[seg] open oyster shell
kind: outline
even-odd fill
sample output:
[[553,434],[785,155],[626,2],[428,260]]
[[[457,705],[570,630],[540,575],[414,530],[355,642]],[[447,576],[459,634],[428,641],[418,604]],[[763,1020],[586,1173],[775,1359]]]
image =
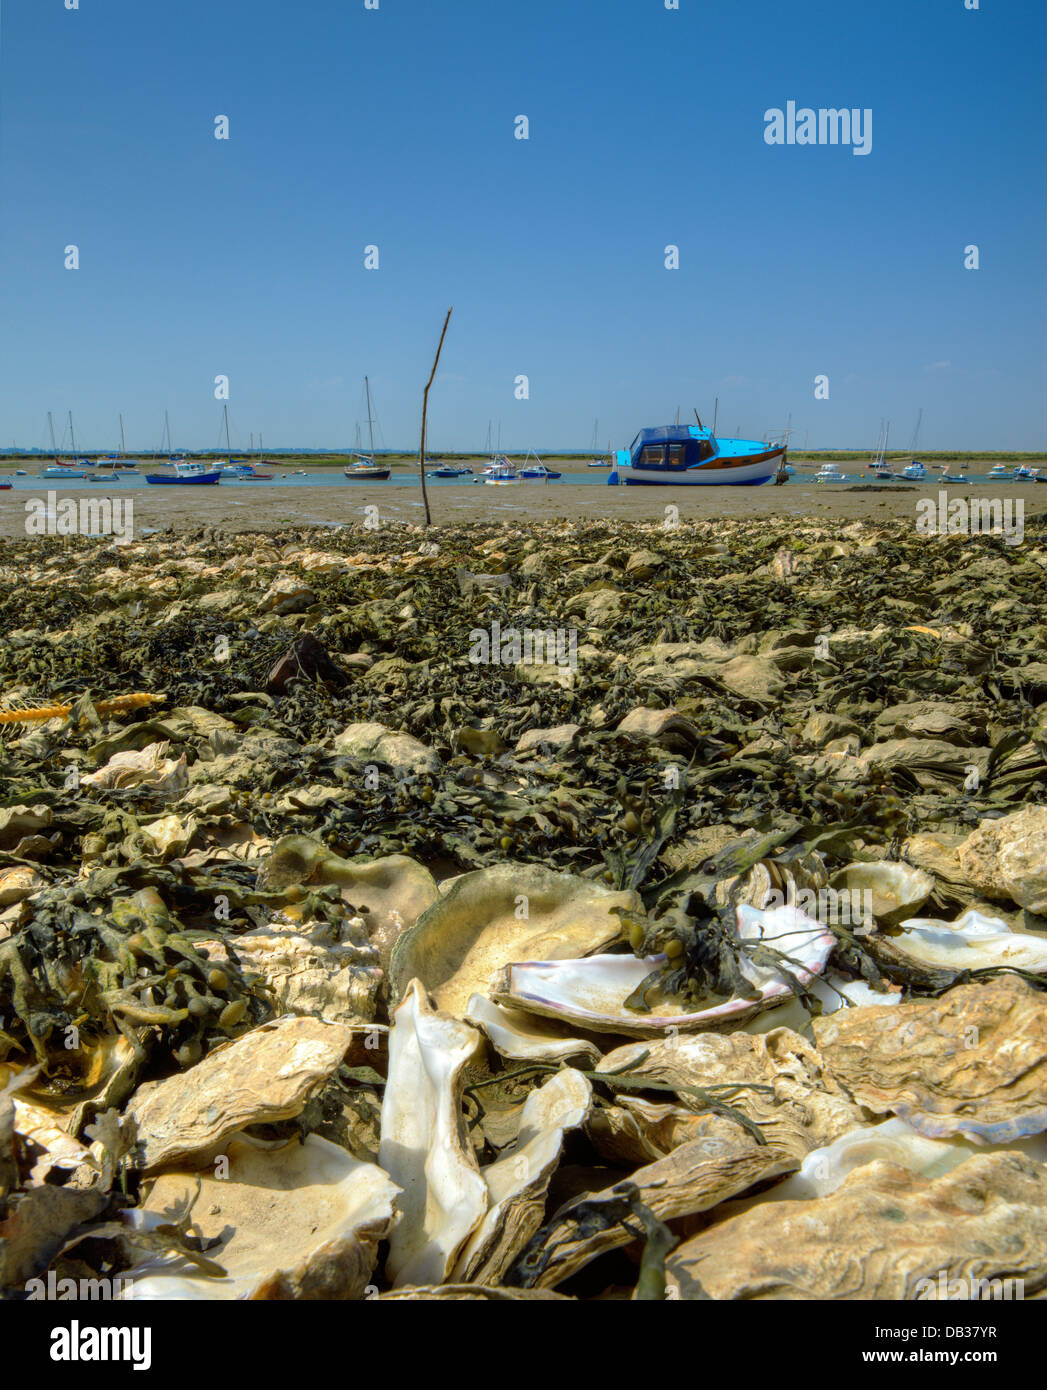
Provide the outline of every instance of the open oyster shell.
[[596,1063],[601,1055],[598,1047],[589,1040],[568,1036],[555,1024],[517,1009],[498,1004],[480,994],[473,994],[469,999],[465,1015],[466,1021],[481,1029],[501,1056],[515,1060],[557,1062],[582,1058],[591,1065]]
[[493,975],[511,961],[527,958],[569,960],[599,952],[621,938],[621,923],[613,908],[643,911],[638,895],[630,891],[615,892],[586,879],[532,865],[507,864],[464,874],[399,938],[392,956],[390,979],[393,996],[400,998],[410,979],[419,979],[440,1008],[462,1015],[473,993],[487,994]]
[[451,1275],[455,1282],[497,1283],[541,1224],[549,1181],[559,1161],[565,1131],[576,1128],[585,1122],[592,1099],[591,1084],[580,1072],[565,1068],[529,1094],[524,1104],[518,1137],[495,1161],[480,1171],[489,1193],[489,1210],[464,1248]]
[[951,923],[927,918],[913,918],[902,923],[902,929],[897,935],[877,939],[875,950],[878,956],[907,965],[924,968],[930,977],[941,971],[964,972],[997,968],[1022,970],[1037,974],[1047,973],[1047,937],[1013,930],[1006,922],[970,909]]
[[227,1278],[208,1278],[182,1257],[149,1260],[127,1271],[130,1286],[122,1296],[132,1300],[173,1299],[329,1300],[361,1298],[376,1264],[378,1243],[386,1237],[393,1220],[393,1201],[399,1190],[378,1165],[356,1160],[339,1147],[314,1135],[274,1150],[237,1139],[228,1145],[227,1177],[165,1172],[153,1185],[135,1224],[146,1231],[185,1206],[199,1184],[191,1219],[205,1239],[220,1238],[218,1244],[208,1247],[208,1257],[225,1268]]
[[[759,991],[755,999],[734,998],[699,1010],[667,997],[646,1014],[626,1007],[625,1001],[664,960],[661,956],[642,959],[626,955],[603,955],[575,961],[531,961],[507,966],[498,978],[493,990],[495,1001],[596,1031],[654,1038],[673,1028],[687,1032],[730,1026],[782,1001],[792,991],[778,971],[742,960],[741,971]],[[766,941],[790,959],[796,978],[805,985],[823,969],[836,940],[834,936],[802,912],[788,906],[763,911],[743,904],[737,912],[739,938],[743,941]]]
[[832,876],[831,885],[834,889],[844,891],[851,895],[870,895],[872,916],[881,927],[893,927],[925,904],[936,887],[933,875],[920,868],[902,862],[882,860],[878,862],[859,862],[848,864]]
[[489,1194],[464,1131],[462,1104],[463,1072],[482,1047],[482,1036],[465,1022],[432,1009],[419,982],[412,980],[395,1012],[389,1044],[389,1069],[382,1109],[379,1163],[403,1190],[397,1204],[401,1216],[391,1236],[386,1271],[393,1284],[441,1284],[447,1280],[463,1247],[488,1210]]

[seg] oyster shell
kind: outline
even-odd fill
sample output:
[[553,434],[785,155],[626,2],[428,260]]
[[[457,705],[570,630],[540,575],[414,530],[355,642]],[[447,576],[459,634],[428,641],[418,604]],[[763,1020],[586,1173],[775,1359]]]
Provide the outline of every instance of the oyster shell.
[[[506,966],[493,988],[495,1001],[599,1032],[611,1032],[640,1037],[656,1037],[673,1028],[689,1032],[734,1025],[760,1011],[774,1006],[790,993],[790,987],[776,969],[742,960],[740,970],[759,992],[755,999],[736,998],[699,1010],[672,999],[664,999],[648,1014],[627,1008],[625,1001],[664,960],[662,956],[639,959],[627,955],[602,955],[574,961],[534,961]],[[747,942],[767,941],[792,961],[797,979],[804,985],[823,969],[836,940],[818,923],[792,907],[759,910],[743,904],[737,910],[739,938]]]
[[418,978],[442,1008],[461,1015],[473,993],[485,994],[495,973],[510,961],[530,957],[570,960],[604,949],[621,937],[621,922],[612,909],[643,910],[636,893],[614,892],[587,879],[551,871],[540,866],[507,864],[462,875],[397,941],[389,970],[393,997],[400,997],[410,980]]
[[401,1218],[391,1234],[386,1271],[393,1284],[442,1284],[447,1280],[461,1250],[488,1210],[489,1193],[464,1130],[462,1106],[463,1071],[482,1048],[482,1036],[466,1023],[431,1008],[417,979],[411,981],[395,1014],[389,1044],[389,1069],[382,1109],[379,1163],[403,1190],[397,1204]]
[[590,1082],[579,1072],[567,1068],[551,1076],[541,1087],[531,1092],[524,1103],[517,1139],[491,1164],[480,1170],[488,1191],[488,1211],[464,1248],[450,1277],[456,1282],[498,1283],[516,1257],[541,1225],[549,1181],[560,1159],[564,1132],[584,1124],[593,1097]]
[[1020,906],[1039,915],[1047,915],[1047,807],[1030,805],[1013,814],[994,820],[984,820],[956,850],[961,870],[976,889],[994,899],[1012,900]]
[[638,1234],[634,1223],[629,1223],[625,1189],[635,1184],[639,1199],[661,1222],[706,1211],[761,1181],[792,1170],[797,1163],[759,1143],[737,1125],[719,1116],[702,1116],[699,1125],[702,1135],[674,1149],[668,1156],[635,1171],[627,1183],[618,1184],[565,1204],[536,1236],[514,1267],[514,1278],[543,1287],[555,1287],[598,1256],[629,1243]]
[[138,1087],[126,1110],[138,1127],[137,1165],[147,1172],[188,1159],[206,1163],[231,1136],[254,1124],[267,1124],[295,1117],[338,1067],[354,1038],[350,1027],[313,1018],[288,1015],[254,1029],[218,1047],[187,1072]]
[[400,774],[431,774],[440,772],[442,765],[439,755],[417,739],[407,734],[393,732],[380,723],[351,723],[335,738],[335,747],[341,752],[361,760],[371,760],[387,764]]
[[963,1133],[977,1142],[1001,1143],[1047,1130],[1047,998],[1017,976],[1002,975],[977,983],[956,986],[935,1000],[905,1002],[891,1008],[867,1007],[845,1010],[812,1023],[817,1048],[829,1073],[858,1103],[873,1114],[897,1114],[922,1134],[935,1139]]
[[[676,1090],[679,1106],[698,1113],[709,1109],[706,1098],[689,1092],[720,1087],[711,1093],[758,1125],[769,1146],[800,1159],[813,1149],[822,1147],[862,1123],[861,1113],[829,1075],[817,1050],[790,1029],[782,1028],[756,1037],[742,1032],[727,1035],[711,1032],[678,1036],[655,1042],[626,1044],[605,1055],[600,1072],[636,1083],[647,1081]],[[625,1095],[619,1094],[615,1103],[625,1105]]]
[[555,1025],[521,1011],[498,1004],[479,994],[473,994],[469,999],[465,1015],[466,1021],[481,1029],[501,1056],[517,1060],[559,1062],[582,1058],[591,1065],[596,1063],[601,1055],[598,1047],[591,1041],[567,1036]]
[[378,1244],[387,1236],[393,1220],[393,1202],[399,1190],[378,1165],[358,1161],[337,1146],[311,1134],[303,1141],[268,1150],[238,1139],[229,1143],[227,1177],[174,1172],[164,1173],[153,1184],[143,1207],[135,1212],[137,1227],[148,1230],[188,1204],[199,1184],[192,1210],[192,1222],[206,1240],[217,1239],[207,1256],[226,1269],[226,1279],[203,1277],[185,1258],[153,1259],[131,1268],[126,1275],[131,1284],[122,1297],[132,1300],[185,1299],[315,1300],[358,1299],[364,1294],[376,1264]]
[[924,967],[930,975],[943,971],[964,972],[998,968],[1022,970],[1037,974],[1047,973],[1047,936],[1015,931],[1002,919],[985,915],[972,908],[950,923],[926,918],[914,918],[902,923],[902,930],[896,935],[878,940],[876,946],[877,954],[904,964]]
[[882,860],[874,863],[850,863],[832,876],[831,887],[852,894],[870,894],[872,915],[881,927],[893,927],[924,905],[935,889],[935,879],[930,873],[903,862]]
[[[880,1160],[852,1171],[834,1193],[814,1200],[766,1202],[714,1224],[673,1251],[666,1260],[667,1283],[679,1298],[885,1300],[980,1296],[971,1292],[971,1280],[1020,1278],[1032,1289],[1040,1289],[1047,1278],[1047,1167],[1014,1152],[971,1157],[949,1172],[932,1179]],[[958,1280],[961,1292],[949,1295],[950,1282]]]
[[299,884],[334,884],[341,888],[342,898],[364,917],[369,939],[378,951],[383,968],[387,970],[396,939],[439,897],[436,883],[429,871],[408,856],[392,855],[365,862],[347,861],[334,854],[318,841],[302,835],[289,835],[278,840],[258,874],[258,888],[272,890]]

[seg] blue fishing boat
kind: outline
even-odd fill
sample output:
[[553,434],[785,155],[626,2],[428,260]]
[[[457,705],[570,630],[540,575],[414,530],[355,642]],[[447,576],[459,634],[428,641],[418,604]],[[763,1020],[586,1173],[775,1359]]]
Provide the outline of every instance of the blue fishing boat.
[[221,481],[221,472],[217,470],[207,470],[200,462],[175,462],[171,464],[172,472],[167,474],[155,474],[147,473],[145,477],[148,484],[161,485],[191,485],[216,484]]
[[773,480],[786,462],[786,445],[731,438],[718,438],[700,423],[696,426],[665,426],[641,430],[628,450],[618,450],[608,481],[608,485],[758,485]]
[[[520,477],[524,479],[549,481],[558,479],[562,477],[562,473],[547,468],[536,454],[529,453],[519,472]],[[528,463],[529,458],[533,458],[534,462]]]

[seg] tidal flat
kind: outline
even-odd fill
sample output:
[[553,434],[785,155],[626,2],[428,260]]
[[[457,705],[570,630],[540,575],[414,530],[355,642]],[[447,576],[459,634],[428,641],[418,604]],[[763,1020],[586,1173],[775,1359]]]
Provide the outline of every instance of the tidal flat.
[[311,489],[252,495],[148,496],[150,534],[126,543],[58,536],[0,542],[0,1270],[4,1298],[31,1298],[35,1280],[119,1279],[121,1299],[916,1298],[946,1279],[1019,1280],[1027,1297],[1047,1287],[1047,527],[1029,487],[1023,537],[917,534],[913,508],[933,484],[881,495],[796,484],[680,498],[652,489],[591,489],[600,515],[560,517],[553,484],[526,491],[529,513],[500,512],[526,489],[440,491],[430,531],[381,503],[376,527],[353,513],[382,488],[348,485],[343,525],[304,525]]

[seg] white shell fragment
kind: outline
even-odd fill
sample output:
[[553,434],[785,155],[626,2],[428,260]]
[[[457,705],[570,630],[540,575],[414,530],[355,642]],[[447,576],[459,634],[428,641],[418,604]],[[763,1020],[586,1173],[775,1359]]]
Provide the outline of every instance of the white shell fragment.
[[[494,989],[495,1000],[541,1015],[565,1020],[590,1030],[612,1032],[641,1037],[654,1037],[673,1027],[683,1031],[700,1031],[736,1024],[790,995],[790,986],[773,966],[758,966],[743,958],[739,966],[743,974],[760,991],[757,999],[736,998],[697,1011],[667,999],[647,1014],[625,1007],[625,1000],[665,958],[660,956],[639,959],[628,955],[603,955],[575,961],[540,961],[509,965],[502,973]],[[765,941],[792,961],[797,980],[806,984],[823,970],[836,938],[804,913],[788,906],[763,911],[744,904],[738,908],[739,938],[745,941]]]
[[397,1204],[401,1217],[391,1235],[386,1271],[394,1286],[409,1284],[441,1284],[446,1282],[461,1249],[488,1211],[488,1190],[464,1132],[461,1101],[464,1069],[482,1047],[482,1036],[468,1024],[432,1009],[419,982],[412,981],[394,1015],[389,1047],[389,1069],[382,1109],[379,1163],[403,1190]]

